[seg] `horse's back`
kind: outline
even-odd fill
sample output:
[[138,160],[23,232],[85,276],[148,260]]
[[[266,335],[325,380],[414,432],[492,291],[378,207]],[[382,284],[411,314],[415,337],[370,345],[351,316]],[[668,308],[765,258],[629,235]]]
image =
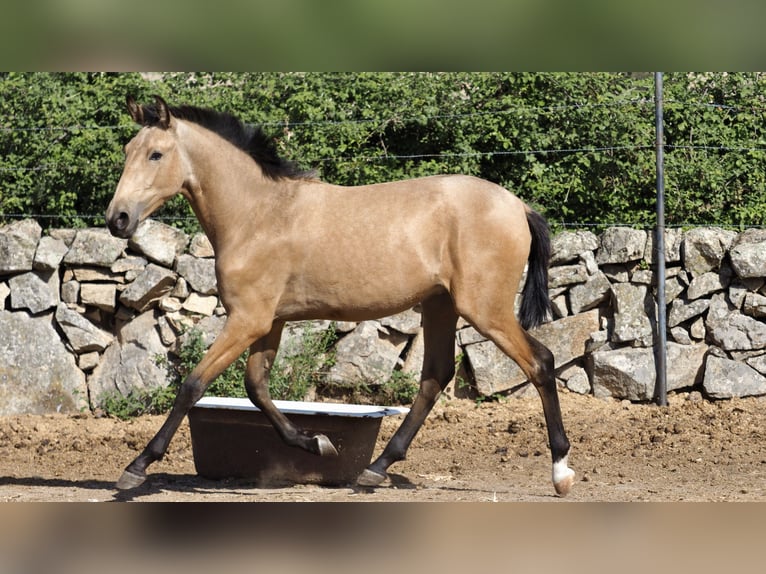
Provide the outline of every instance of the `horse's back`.
[[524,222],[526,217],[525,206],[516,195],[495,183],[473,176],[452,174],[432,176],[352,187],[336,186],[315,181],[319,187],[311,190],[306,194],[313,205],[312,214],[319,210],[331,212],[334,219],[357,221],[366,217],[376,219],[380,227],[394,229],[399,225],[407,225],[411,219],[423,223],[430,217],[455,224],[478,225],[496,220],[508,225]]
[[499,185],[473,176],[457,175],[439,175],[420,178],[353,187],[336,186],[320,183],[303,194],[304,203],[295,207],[295,232],[312,240],[320,238],[338,247],[364,246],[368,254],[375,254],[383,260],[411,250],[436,249],[441,255],[446,247],[455,248],[462,244],[464,249],[477,249],[487,243],[500,245],[509,242],[528,248],[529,238],[525,205],[517,196]]

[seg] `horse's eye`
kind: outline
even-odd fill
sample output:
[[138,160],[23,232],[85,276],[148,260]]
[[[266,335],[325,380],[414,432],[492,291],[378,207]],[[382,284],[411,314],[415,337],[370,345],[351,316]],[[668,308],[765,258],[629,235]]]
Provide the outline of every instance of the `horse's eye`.
[[152,161],[157,161],[161,159],[163,155],[161,152],[155,151],[150,155],[149,159]]

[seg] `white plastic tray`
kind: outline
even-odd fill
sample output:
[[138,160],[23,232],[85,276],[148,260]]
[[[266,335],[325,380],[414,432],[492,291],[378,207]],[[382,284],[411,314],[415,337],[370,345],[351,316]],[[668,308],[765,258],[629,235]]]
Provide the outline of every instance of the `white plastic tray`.
[[[404,414],[408,413],[410,409],[406,407],[382,406],[336,403],[274,400],[274,404],[282,412],[286,414],[301,414],[372,418]],[[194,407],[254,411],[259,411],[248,398],[217,397],[204,397],[196,403]]]

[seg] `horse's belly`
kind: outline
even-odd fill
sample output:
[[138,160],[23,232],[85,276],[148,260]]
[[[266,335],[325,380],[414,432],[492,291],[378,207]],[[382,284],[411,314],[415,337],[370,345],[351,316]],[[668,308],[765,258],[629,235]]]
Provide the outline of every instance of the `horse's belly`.
[[412,278],[389,276],[383,277],[371,277],[362,282],[350,282],[341,280],[318,283],[301,282],[292,286],[281,299],[277,313],[278,317],[288,320],[323,319],[346,321],[357,321],[374,319],[394,314],[409,309],[430,295],[444,289],[435,281],[425,281],[413,282]]

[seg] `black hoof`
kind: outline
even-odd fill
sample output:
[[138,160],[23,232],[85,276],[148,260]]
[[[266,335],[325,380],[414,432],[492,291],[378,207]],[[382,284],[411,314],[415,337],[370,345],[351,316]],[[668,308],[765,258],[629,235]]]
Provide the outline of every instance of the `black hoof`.
[[146,481],[146,474],[137,474],[128,470],[125,470],[120,478],[115,485],[118,490],[128,490],[136,488],[140,486]]
[[314,435],[315,446],[316,444],[317,453],[321,456],[337,456],[338,452],[329,439],[329,438],[322,434]]
[[384,472],[383,474],[373,471],[368,468],[363,471],[357,478],[357,485],[367,487],[374,487],[379,485],[387,479],[387,476]]

